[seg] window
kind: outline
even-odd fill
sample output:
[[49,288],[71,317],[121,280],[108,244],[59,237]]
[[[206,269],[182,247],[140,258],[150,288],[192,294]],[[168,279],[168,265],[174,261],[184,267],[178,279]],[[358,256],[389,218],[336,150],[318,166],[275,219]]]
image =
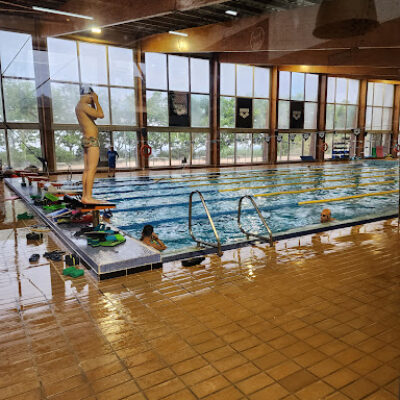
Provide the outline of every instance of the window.
[[83,150],[81,144],[82,133],[78,130],[55,130],[55,142],[56,164],[57,169],[61,170],[76,169],[83,169]]
[[268,155],[268,134],[260,133],[239,133],[221,132],[220,160],[221,164],[241,164],[260,163],[265,162],[268,158],[267,153]]
[[277,142],[277,161],[280,162],[296,161],[300,161],[302,156],[310,156],[315,157],[315,153],[317,133],[282,133],[278,135]]
[[[104,118],[95,120],[100,129],[107,129],[107,134],[99,133],[99,140],[102,134],[108,144],[115,135],[115,142],[121,145],[121,149],[130,147],[132,132],[136,132],[136,119],[134,77],[135,72],[134,67],[133,51],[129,49],[61,39],[48,38],[49,67],[50,71],[53,112],[53,120],[55,129],[56,161],[57,168],[61,170],[69,167],[79,169],[83,168],[83,161],[80,149],[74,147],[70,149],[70,156],[64,154],[71,144],[65,140],[80,141],[81,135],[75,113],[75,109],[80,97],[80,85],[90,85],[98,95],[104,114]],[[124,155],[118,162],[117,166],[136,166],[136,160],[131,159],[136,156],[136,144],[132,150],[132,157],[127,158],[125,152],[121,150]],[[65,125],[71,125],[71,129],[64,130]],[[105,153],[101,155],[101,160],[105,159]],[[126,131],[126,135],[122,134],[121,129]]]
[[250,98],[252,109],[251,122],[248,127],[255,129],[269,129],[269,108],[270,86],[270,70],[267,68],[262,68],[245,65],[221,63],[220,78],[220,128],[234,128],[238,126],[236,115],[236,108],[240,98]]
[[208,133],[194,132],[156,132],[150,131],[148,134],[148,143],[152,148],[152,153],[149,159],[149,166],[153,167],[166,166],[203,165],[208,163],[207,155],[208,143]]
[[8,142],[10,154],[10,165],[16,169],[22,169],[31,164],[38,166],[42,166],[36,157],[42,154],[41,150],[40,135],[39,130],[12,129],[14,130],[8,130]]
[[328,80],[326,113],[326,130],[350,130],[357,127],[357,123],[359,98],[359,81],[357,80],[343,78],[329,77]]
[[118,152],[119,156],[117,159],[117,168],[133,168],[137,167],[137,133],[132,131],[133,132],[123,131],[113,131],[113,140],[114,150]]
[[[0,157],[3,165],[9,165],[15,168],[24,168],[31,164],[41,167],[41,164],[36,157],[42,155],[39,132],[37,103],[33,53],[31,35],[5,31],[0,31],[0,58],[2,85],[1,89],[4,96],[4,105],[0,99]],[[31,129],[23,129],[23,123],[31,123]],[[13,123],[13,130],[9,127]],[[3,105],[5,112],[3,116]]]
[[368,82],[367,100],[366,123],[365,130],[379,131],[392,130],[393,103],[394,101],[394,85],[375,82]]
[[347,133],[343,132],[339,133],[338,132],[334,133],[330,132],[325,134],[325,141],[328,145],[328,148],[324,155],[325,159],[346,159],[352,157],[356,154],[356,136],[351,133]]
[[373,133],[369,132],[365,137],[364,142],[364,157],[375,157],[379,156],[379,148],[381,148],[382,153],[383,157],[390,153],[391,143],[391,133]]
[[146,53],[146,83],[147,123],[149,127],[164,126],[166,127],[174,125],[169,120],[169,107],[168,98],[173,93],[189,93],[189,104],[186,105],[189,117],[187,127],[209,128],[209,61],[207,60],[182,56],[178,56],[155,53]]
[[318,75],[314,74],[307,74],[295,72],[284,71],[280,71],[279,76],[279,95],[278,110],[278,129],[291,129],[290,120],[291,101],[295,101],[304,102],[304,124],[302,129],[317,129],[318,97],[318,90],[319,84],[318,79]]

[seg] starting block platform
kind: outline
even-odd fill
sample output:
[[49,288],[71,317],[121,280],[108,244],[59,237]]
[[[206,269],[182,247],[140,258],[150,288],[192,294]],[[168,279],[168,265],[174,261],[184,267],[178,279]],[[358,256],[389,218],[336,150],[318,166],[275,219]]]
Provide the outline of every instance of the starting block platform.
[[[77,237],[73,235],[83,226],[80,224],[66,224],[58,225],[50,218],[46,214],[40,206],[35,206],[30,196],[40,194],[39,189],[33,186],[22,186],[22,178],[6,178],[5,182],[9,188],[17,194],[25,203],[29,209],[44,223],[45,223],[71,252],[76,254],[87,268],[93,271],[100,280],[118,276],[122,276],[151,269],[160,267],[161,259],[161,254],[157,250],[145,245],[140,241],[123,232],[127,242],[115,247],[92,247],[87,244],[87,240],[83,237]],[[112,228],[113,229],[112,225],[106,224]]]

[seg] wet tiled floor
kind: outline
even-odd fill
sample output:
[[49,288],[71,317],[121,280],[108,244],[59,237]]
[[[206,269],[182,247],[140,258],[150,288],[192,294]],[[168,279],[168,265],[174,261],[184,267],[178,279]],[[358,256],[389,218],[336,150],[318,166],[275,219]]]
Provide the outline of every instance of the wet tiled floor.
[[0,192],[0,216],[2,220],[0,234],[0,399],[26,400],[47,399],[67,400],[212,399],[290,400],[345,399],[391,400],[398,399],[400,367],[400,252],[397,219],[278,242],[274,248],[263,245],[226,252],[221,259],[211,255],[200,267],[182,268],[179,263],[166,264],[162,269],[98,282],[87,272],[84,277],[73,279],[62,275],[63,262],[49,262],[42,256],[36,265],[28,262],[29,255],[60,248],[51,235],[45,235],[43,241],[28,243],[25,236],[32,221],[15,222],[16,215],[26,210],[19,200],[3,200],[12,196],[7,190]]

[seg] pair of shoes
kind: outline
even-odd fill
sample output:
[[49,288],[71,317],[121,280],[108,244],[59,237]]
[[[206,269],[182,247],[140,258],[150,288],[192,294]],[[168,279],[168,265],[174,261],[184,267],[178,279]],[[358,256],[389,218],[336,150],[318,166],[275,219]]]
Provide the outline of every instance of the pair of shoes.
[[65,252],[60,250],[55,250],[50,252],[46,252],[42,255],[47,259],[48,259],[52,261],[61,261],[62,259],[62,255],[66,253]]
[[74,267],[70,267],[63,270],[62,274],[66,276],[70,276],[74,278],[76,278],[84,275],[84,270],[78,269]]
[[39,260],[40,256],[39,254],[34,254],[30,256],[29,261],[30,263],[37,262]]
[[29,240],[41,240],[43,238],[43,234],[41,233],[31,232],[27,234],[26,235],[26,239]]

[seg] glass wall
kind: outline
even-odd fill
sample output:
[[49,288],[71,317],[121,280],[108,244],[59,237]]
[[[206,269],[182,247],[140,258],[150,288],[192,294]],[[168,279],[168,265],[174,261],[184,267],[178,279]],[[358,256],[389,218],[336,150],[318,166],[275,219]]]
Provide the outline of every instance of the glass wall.
[[[40,168],[42,164],[36,157],[42,156],[42,152],[40,139],[37,101],[32,40],[30,35],[5,31],[0,31],[0,40],[1,90],[4,97],[4,116],[2,103],[0,100],[0,126],[1,130],[0,149],[0,156],[4,165],[9,165],[20,170],[32,164]],[[30,129],[25,129],[24,124],[29,124]],[[8,146],[10,159],[7,158],[7,148]]]
[[279,91],[278,95],[279,99],[278,106],[278,129],[290,129],[291,115],[290,117],[291,103],[294,101],[303,103],[302,107],[304,107],[304,124],[303,129],[317,129],[318,101],[319,77],[315,74],[309,74],[285,71],[279,71]]
[[366,122],[365,128],[368,133],[364,141],[364,157],[382,157],[390,153],[391,145],[391,133],[387,132],[392,130],[393,126],[394,85],[376,82],[368,82],[367,99]]
[[[182,56],[169,55],[160,53],[145,53],[147,122],[148,126],[148,143],[152,148],[152,154],[149,159],[149,165],[153,167],[169,165],[176,166],[184,164],[195,165],[207,164],[207,153],[209,126],[209,92],[210,88],[209,61],[205,59]],[[188,128],[186,132],[177,132],[173,130],[176,126]],[[161,132],[155,127],[163,127],[170,128]]]
[[[270,69],[238,64],[221,63],[220,76],[220,125],[222,129],[220,141],[221,164],[241,164],[266,162],[268,158],[266,135],[269,130]],[[246,128],[246,133],[240,132],[241,128]]]
[[268,136],[263,133],[241,133],[221,132],[221,148],[220,161],[222,165],[227,164],[239,164],[262,163],[267,158],[268,150]]
[[303,157],[311,157],[315,158],[316,140],[316,135],[315,131],[314,133],[282,133],[278,135],[277,140],[277,161],[280,162],[297,161],[301,161]]
[[358,107],[359,101],[359,80],[342,78],[328,77],[327,99],[326,114],[326,130],[349,130],[357,128]]
[[[97,125],[111,134],[111,138],[107,142],[109,147],[111,139],[121,152],[117,167],[136,167],[136,137],[136,121],[134,75],[134,55],[131,49],[120,48],[89,43],[61,39],[49,38],[48,43],[49,67],[50,71],[53,114],[53,120],[55,131],[56,159],[57,169],[83,169],[82,151],[78,148],[82,134],[79,130],[75,113],[75,107],[80,98],[79,91],[81,85],[91,86],[98,95],[104,114],[104,118],[95,120]],[[101,155],[101,165],[105,164],[107,152],[103,151]],[[71,149],[71,155],[66,150],[71,144],[66,145],[66,141],[75,145]],[[67,124],[73,129],[66,129]]]
[[158,132],[150,131],[148,134],[148,143],[152,150],[152,154],[149,158],[149,166],[152,167],[175,166],[204,165],[208,163],[207,158],[208,133],[196,132]]

